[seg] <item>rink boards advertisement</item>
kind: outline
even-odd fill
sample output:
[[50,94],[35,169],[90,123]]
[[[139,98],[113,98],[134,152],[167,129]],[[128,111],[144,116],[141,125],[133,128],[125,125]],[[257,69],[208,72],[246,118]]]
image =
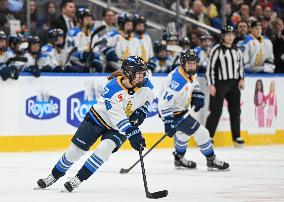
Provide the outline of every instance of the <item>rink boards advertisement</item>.
[[[98,98],[102,92],[107,80],[107,74],[96,75],[76,74],[50,74],[36,78],[27,75],[23,75],[16,81],[9,80],[5,82],[0,81],[0,150],[6,147],[13,142],[19,142],[24,144],[27,140],[31,146],[38,145],[36,150],[41,150],[42,140],[46,145],[52,142],[54,146],[53,149],[57,149],[68,145],[69,141],[91,106],[96,103]],[[283,87],[284,77],[279,75],[271,76],[250,76],[245,78],[245,89],[241,93],[241,125],[242,135],[248,144],[264,144],[283,143],[284,119],[283,109],[284,105],[282,85]],[[157,105],[159,99],[155,99],[149,108],[149,116],[143,124],[141,130],[145,135],[147,140],[154,143],[163,133],[163,124],[158,115]],[[228,110],[228,103],[224,99],[223,112],[220,119],[215,139],[216,145],[225,146],[232,144],[230,130],[230,120]],[[206,104],[204,108],[197,113],[191,113],[194,117],[204,124],[209,113],[208,107],[209,101],[209,92],[204,78],[199,76],[200,88],[206,93]],[[154,92],[159,98],[160,89],[165,83],[167,77],[160,75],[149,77],[154,86]],[[167,140],[160,147],[168,147],[172,146],[172,140]]]

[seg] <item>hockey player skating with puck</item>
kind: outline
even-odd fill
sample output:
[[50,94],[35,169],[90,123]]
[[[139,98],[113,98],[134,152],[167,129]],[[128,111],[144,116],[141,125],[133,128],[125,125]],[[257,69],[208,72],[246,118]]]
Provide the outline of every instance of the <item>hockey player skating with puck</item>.
[[147,65],[142,59],[136,56],[130,56],[123,61],[122,68],[123,71],[116,71],[109,77],[110,81],[106,84],[103,95],[98,100],[97,104],[93,105],[76,132],[72,139],[69,147],[53,168],[51,173],[48,177],[37,180],[37,183],[40,188],[45,188],[56,182],[60,177],[64,176],[66,172],[74,162],[81,158],[100,137],[102,140],[91,156],[87,160],[78,172],[77,175],[64,184],[66,189],[71,192],[98,170],[101,165],[106,162],[112,153],[117,151],[124,142],[128,139],[132,147],[136,150],[141,151],[146,146],[145,141],[138,127],[143,122],[147,115],[148,111],[147,107],[154,100],[153,86],[147,78]]
[[194,107],[195,112],[199,111],[204,105],[204,94],[200,91],[198,82],[196,79],[197,75],[196,74],[197,70],[196,65],[196,54],[193,49],[188,49],[188,50],[181,52],[180,59],[181,66],[172,71],[168,76],[167,84],[161,92],[161,94],[158,107],[165,126],[165,133],[170,137],[174,137],[175,146],[174,161],[175,166],[179,168],[196,168],[196,163],[192,161],[185,159],[184,155],[185,155],[187,149],[189,138],[193,136],[203,155],[206,157],[208,170],[229,170],[229,164],[217,159],[212,146],[208,130],[190,115],[188,111],[188,107]]

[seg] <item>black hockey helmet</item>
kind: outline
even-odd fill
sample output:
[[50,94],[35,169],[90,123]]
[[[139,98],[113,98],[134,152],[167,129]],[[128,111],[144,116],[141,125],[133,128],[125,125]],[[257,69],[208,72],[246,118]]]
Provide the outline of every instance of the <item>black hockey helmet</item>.
[[117,23],[120,29],[123,29],[124,28],[124,24],[127,22],[133,22],[133,17],[131,15],[127,14],[120,14],[117,19]]
[[62,29],[58,28],[58,29],[56,28],[54,29],[49,30],[48,35],[48,40],[52,43],[56,42],[59,36],[60,37],[64,37],[64,31]]
[[178,39],[178,37],[176,33],[172,32],[164,32],[162,36],[162,39],[166,41],[177,41]]
[[234,28],[234,27],[230,25],[225,25],[227,26],[223,26],[221,30],[221,34],[223,35],[227,33],[235,33]]
[[147,24],[146,23],[146,18],[145,17],[141,15],[135,14],[133,18],[133,20],[134,26],[138,24],[139,23]]
[[90,10],[86,8],[78,8],[77,11],[76,16],[78,20],[83,20],[84,18],[84,17],[88,16],[92,17],[92,14]]
[[28,37],[28,39],[29,47],[34,44],[40,44],[41,42],[39,37],[34,35],[32,35]]
[[191,44],[189,37],[185,36],[186,37],[182,37],[179,42],[179,45],[182,46],[190,46]]
[[[121,67],[123,71],[123,73],[129,80],[132,85],[136,87],[142,87],[145,83],[147,81],[146,79],[146,75],[148,68],[148,66],[143,59],[137,56],[128,56],[123,62]],[[145,72],[145,79],[141,82],[134,85],[133,82],[135,78],[135,76],[137,72]]]
[[167,44],[165,40],[160,40],[162,41],[155,41],[154,44],[154,50],[155,54],[159,54],[158,53],[165,50],[166,52],[167,48]]
[[210,39],[208,40],[213,40],[213,36],[208,32],[204,33],[203,33],[200,38],[201,42],[203,40]]
[[3,30],[0,30],[0,40],[6,40],[7,38],[7,36]]
[[188,71],[185,69],[185,65],[187,61],[197,61],[197,56],[194,50],[195,49],[189,49],[185,51],[182,51],[180,54],[180,61],[181,65],[184,70],[184,71],[190,75],[194,75],[197,71],[197,66],[196,69],[193,71]]
[[19,33],[13,33],[9,35],[8,39],[8,43],[11,48],[11,45],[15,46],[17,44],[24,42],[25,40],[23,35]]

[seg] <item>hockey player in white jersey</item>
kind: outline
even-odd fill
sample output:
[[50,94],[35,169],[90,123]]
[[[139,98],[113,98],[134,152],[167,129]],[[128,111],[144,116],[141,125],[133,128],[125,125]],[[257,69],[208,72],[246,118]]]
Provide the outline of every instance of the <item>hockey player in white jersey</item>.
[[9,68],[8,68],[6,63],[10,57],[11,58],[15,56],[14,55],[13,53],[9,48],[8,50],[6,42],[7,40],[7,36],[4,31],[0,30],[0,75],[2,79],[2,80],[6,80],[10,77],[10,73]]
[[115,49],[115,51],[119,59],[123,60],[128,57],[132,55],[139,55],[140,51],[140,47],[138,39],[134,37],[133,28],[133,17],[127,14],[121,14],[123,15],[119,15],[117,21],[118,21],[119,29],[119,33],[117,43]]
[[[89,72],[89,68],[91,68],[97,72],[101,72],[103,69],[100,59],[99,53],[94,50],[90,52],[92,45],[99,40],[99,36],[94,34],[91,45],[91,38],[92,34],[95,30],[93,27],[93,18],[90,10],[85,8],[79,8],[76,15],[78,21],[78,25],[70,29],[67,33],[65,43],[65,49],[70,53],[69,59],[70,65],[66,69],[67,71],[76,72]],[[89,66],[86,66],[87,59],[89,62]]]
[[38,36],[33,36],[33,35],[28,37],[28,48],[24,55],[25,58],[27,58],[27,61],[24,66],[22,71],[25,72],[30,72],[33,76],[38,77],[40,76],[40,71],[38,65],[37,66],[38,61],[41,44],[40,39]]
[[246,72],[258,72],[273,73],[275,68],[274,60],[273,47],[272,43],[269,38],[266,37],[261,35],[262,31],[261,23],[257,20],[253,20],[251,23],[251,33],[244,43],[244,67]]
[[112,152],[116,152],[124,142],[128,139],[132,147],[136,150],[140,151],[146,146],[145,141],[138,127],[143,122],[147,115],[148,111],[147,107],[154,100],[153,87],[151,83],[146,77],[147,67],[146,63],[140,58],[136,56],[131,56],[124,60],[121,67],[123,71],[115,71],[109,79],[111,79],[106,85],[103,93],[96,104],[92,106],[72,139],[71,144],[52,170],[51,174],[47,178],[39,179],[37,183],[40,188],[45,188],[51,185],[64,175],[71,166],[75,162],[86,153],[95,142],[101,137],[102,140],[91,156],[87,160],[77,174],[77,175],[64,184],[65,188],[70,192],[79,186],[81,182],[87,180],[92,174],[96,172],[103,163],[107,161]]
[[150,59],[148,63],[149,63],[149,68],[151,69],[152,73],[169,73],[172,69],[172,60],[168,57],[167,52],[167,46],[166,41],[162,40],[160,41],[155,41],[154,46],[155,56]]
[[229,170],[229,164],[217,159],[212,146],[208,130],[190,115],[188,111],[189,107],[194,107],[195,112],[199,111],[204,105],[204,95],[200,90],[198,86],[196,71],[197,71],[196,62],[196,54],[193,49],[189,49],[189,50],[181,52],[180,59],[181,65],[171,72],[168,77],[167,84],[164,89],[161,90],[161,95],[159,99],[158,109],[165,125],[165,133],[170,137],[174,137],[175,146],[174,161],[175,166],[179,168],[196,168],[196,163],[184,158],[187,149],[189,138],[193,136],[203,155],[206,157],[208,170]]
[[64,50],[64,31],[61,29],[51,29],[48,33],[48,43],[41,48],[40,55],[38,61],[39,69],[43,72],[61,72],[64,70],[64,66],[66,62],[68,55],[68,54],[66,50]]
[[140,48],[139,46],[140,53],[137,55],[140,57],[145,61],[148,62],[150,58],[151,58],[154,56],[153,49],[152,41],[150,36],[147,32],[146,34],[146,18],[143,16],[137,14],[135,15],[134,16],[133,22],[134,26],[134,36],[138,39]]
[[201,42],[201,46],[194,49],[196,53],[198,58],[198,62],[197,66],[198,68],[198,72],[203,73],[205,73],[208,65],[209,63],[209,54],[212,48],[213,44],[213,38],[211,34],[209,33],[204,33],[200,38]]

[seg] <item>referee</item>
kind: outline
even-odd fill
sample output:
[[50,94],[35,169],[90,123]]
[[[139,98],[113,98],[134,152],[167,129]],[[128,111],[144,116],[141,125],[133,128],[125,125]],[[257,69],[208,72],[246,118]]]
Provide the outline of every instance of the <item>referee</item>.
[[210,54],[209,64],[206,73],[206,77],[207,83],[210,89],[210,102],[209,106],[210,112],[206,122],[206,127],[210,133],[211,139],[213,139],[222,111],[223,104],[224,98],[228,101],[228,109],[230,116],[230,123],[232,132],[232,136],[235,147],[242,147],[244,144],[244,140],[240,136],[240,89],[244,89],[244,80],[243,59],[241,51],[236,48],[233,44],[235,37],[234,28],[230,26],[223,27],[221,32],[222,36],[221,42],[213,47]]

